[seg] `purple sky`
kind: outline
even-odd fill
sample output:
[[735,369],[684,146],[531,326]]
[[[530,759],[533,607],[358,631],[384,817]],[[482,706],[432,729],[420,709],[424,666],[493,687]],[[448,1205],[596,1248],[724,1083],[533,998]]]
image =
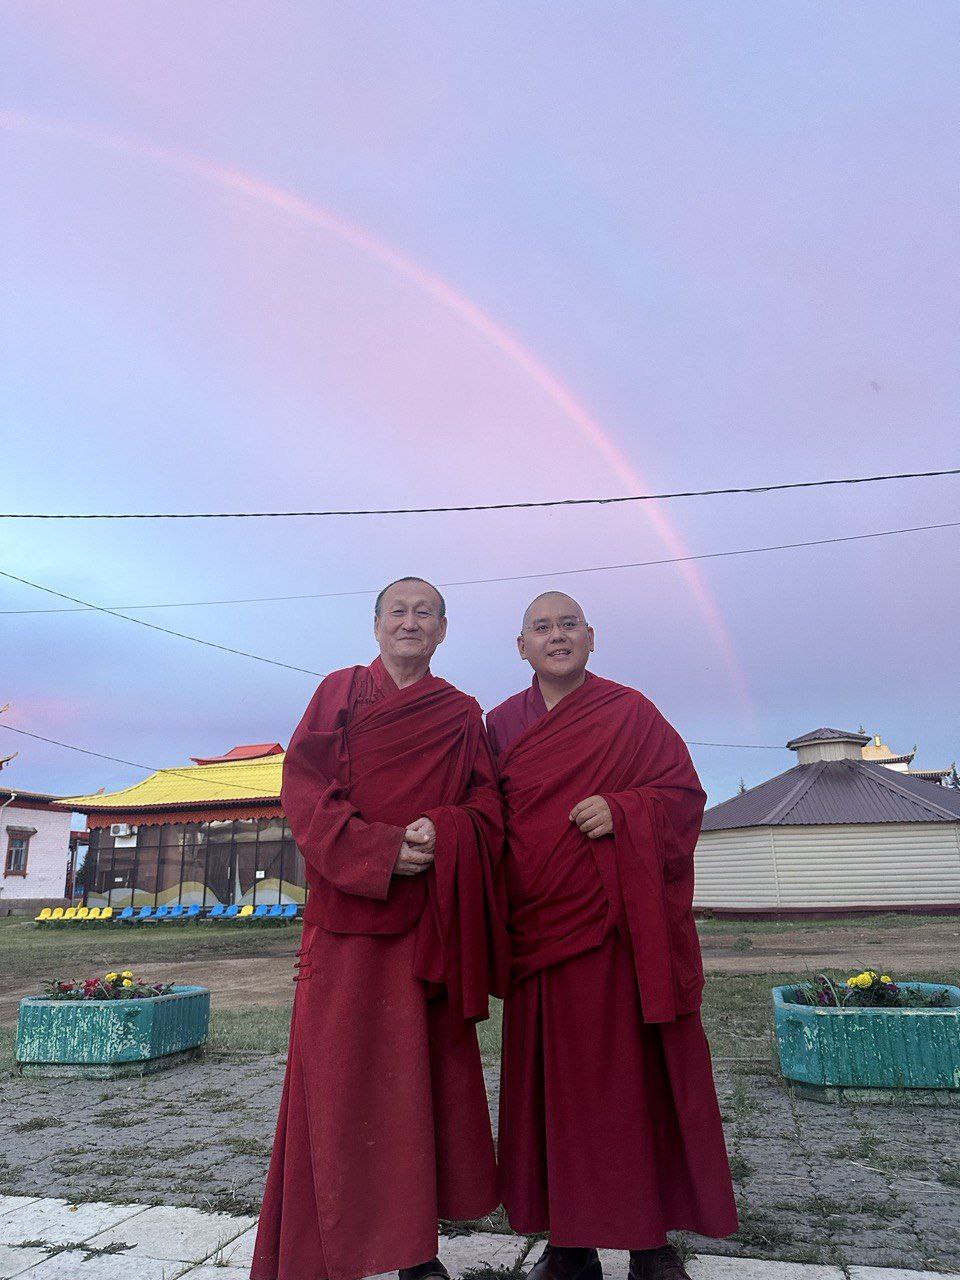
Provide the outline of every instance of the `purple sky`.
[[[952,3],[740,3],[234,4],[146,5],[12,2],[5,5],[0,225],[5,312],[2,365],[4,510],[179,510],[445,504],[657,491],[957,466],[957,7]],[[450,634],[433,667],[490,706],[527,682],[512,639],[528,598],[555,583],[578,595],[599,632],[594,670],[644,689],[689,739],[776,744],[821,724],[872,730],[931,767],[957,758],[958,530],[730,560],[552,578],[558,570],[960,519],[956,478],[869,487],[601,508],[354,520],[139,525],[8,522],[0,526],[0,569],[106,606],[359,590],[412,571],[440,581],[542,572],[533,582],[449,588]],[[0,691],[9,723],[153,767],[250,741],[286,739],[316,683],[311,677],[226,655],[94,613],[3,616]],[[338,599],[152,610],[143,619],[321,672],[373,657],[370,594]],[[12,786],[73,792],[127,785],[140,773],[0,732],[0,753],[22,752],[2,777]],[[792,764],[790,752],[695,749],[712,802]],[[0,578],[0,609],[49,609],[56,600]]]

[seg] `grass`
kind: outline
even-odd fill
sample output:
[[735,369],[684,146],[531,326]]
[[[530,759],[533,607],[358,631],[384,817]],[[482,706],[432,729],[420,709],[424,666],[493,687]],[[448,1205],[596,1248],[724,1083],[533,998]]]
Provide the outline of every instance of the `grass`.
[[881,914],[858,917],[837,917],[818,919],[803,919],[787,918],[776,920],[731,917],[719,918],[704,917],[697,920],[697,928],[701,936],[753,933],[802,934],[826,930],[865,931],[879,934],[887,930],[903,928],[919,928],[925,925],[929,926],[932,920],[960,928],[960,915],[936,915],[887,912]]
[[265,928],[211,923],[183,925],[128,926],[113,924],[91,926],[37,927],[32,921],[17,917],[1,917],[0,922],[0,969],[8,973],[30,972],[36,979],[68,975],[78,968],[114,967],[120,969],[149,961],[185,961],[209,958],[252,957],[292,954],[299,944],[300,925]]

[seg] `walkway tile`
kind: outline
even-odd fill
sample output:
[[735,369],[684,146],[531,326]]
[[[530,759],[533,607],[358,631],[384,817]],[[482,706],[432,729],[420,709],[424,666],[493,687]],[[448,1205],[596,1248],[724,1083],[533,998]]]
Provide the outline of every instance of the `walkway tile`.
[[0,1244],[14,1244],[28,1240],[41,1240],[54,1244],[78,1243],[140,1214],[146,1207],[135,1203],[123,1205],[95,1202],[71,1205],[68,1201],[57,1199],[40,1199],[0,1216]]
[[24,1206],[33,1202],[38,1197],[24,1196],[0,1196],[0,1215],[2,1215]]
[[250,1228],[222,1248],[218,1253],[217,1260],[228,1267],[243,1267],[249,1270],[251,1264],[256,1236],[257,1226],[256,1221]]
[[248,1280],[249,1274],[249,1266],[243,1267],[224,1267],[217,1265],[203,1265],[182,1273],[183,1280]]
[[850,1266],[850,1280],[944,1280],[943,1274],[927,1271],[917,1271],[893,1268],[876,1268],[864,1266]]
[[0,1280],[7,1280],[11,1277],[18,1276],[28,1268],[43,1260],[47,1255],[45,1250],[36,1248],[18,1248],[11,1245],[0,1245]]
[[843,1280],[841,1269],[828,1266],[800,1264],[735,1257],[709,1257],[704,1255],[691,1262],[687,1268],[693,1280]]
[[122,1254],[94,1256],[90,1257],[81,1250],[66,1250],[17,1275],[16,1280],[174,1280],[182,1274],[185,1265],[147,1258],[134,1259]]
[[129,1258],[144,1256],[148,1258],[199,1263],[209,1258],[225,1245],[245,1232],[256,1219],[249,1217],[240,1217],[219,1213],[209,1214],[192,1208],[160,1206],[148,1209],[127,1221],[102,1232],[88,1242],[100,1248],[112,1244],[124,1244],[130,1246],[125,1256]]

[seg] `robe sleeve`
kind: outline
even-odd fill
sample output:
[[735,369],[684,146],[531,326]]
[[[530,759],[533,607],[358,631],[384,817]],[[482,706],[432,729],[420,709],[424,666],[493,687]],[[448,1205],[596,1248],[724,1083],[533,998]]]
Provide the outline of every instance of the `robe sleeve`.
[[493,757],[478,709],[470,739],[473,761],[468,786],[461,804],[428,810],[437,832],[434,866],[429,873],[429,903],[418,930],[414,973],[426,982],[445,987],[453,1010],[466,1021],[478,1021],[488,1017],[488,994],[505,995],[509,976],[510,958],[506,927],[506,899],[502,857],[504,832],[501,800]]
[[694,854],[706,798],[684,742],[659,712],[647,704],[653,716],[646,727],[636,785],[602,795],[611,808],[614,826],[613,841],[603,841],[614,856],[597,858],[606,892],[622,914],[623,930],[632,949],[645,1021],[654,1022],[671,1021],[696,1000],[703,985],[702,963],[692,908],[694,885]]
[[346,797],[348,766],[345,732],[354,668],[328,676],[319,686],[290,742],[283,766],[281,803],[296,844],[308,865],[343,893],[385,901],[404,836],[404,829],[379,822],[366,822]]

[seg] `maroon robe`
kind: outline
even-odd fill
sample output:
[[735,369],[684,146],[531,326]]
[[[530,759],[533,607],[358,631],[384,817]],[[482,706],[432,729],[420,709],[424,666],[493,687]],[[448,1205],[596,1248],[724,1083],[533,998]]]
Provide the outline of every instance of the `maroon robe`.
[[[502,820],[492,760],[477,703],[432,674],[400,691],[378,658],[372,665],[335,672],[321,683],[291,741],[284,764],[281,803],[305,862],[309,888],[285,1082],[251,1271],[252,1280],[350,1280],[423,1262],[436,1255],[438,1217],[476,1218],[498,1205],[493,1147],[475,1021],[487,1016],[487,994],[506,985],[506,951],[500,878]],[[437,826],[435,861],[431,870],[411,878],[392,875],[406,826],[425,814]]]
[[[525,1234],[546,1231],[557,1246],[643,1249],[661,1246],[668,1230],[683,1229],[721,1238],[737,1230],[737,1216],[708,1048],[698,1013],[703,976],[692,906],[693,858],[705,798],[685,746],[654,706],[637,692],[588,673],[585,683],[548,711],[537,682],[488,714],[488,731],[500,769],[507,824],[506,873],[513,961],[511,989],[505,1004],[499,1135],[500,1194],[514,1230]],[[568,818],[575,804],[597,793],[607,799],[614,820],[614,834],[591,841]]]

